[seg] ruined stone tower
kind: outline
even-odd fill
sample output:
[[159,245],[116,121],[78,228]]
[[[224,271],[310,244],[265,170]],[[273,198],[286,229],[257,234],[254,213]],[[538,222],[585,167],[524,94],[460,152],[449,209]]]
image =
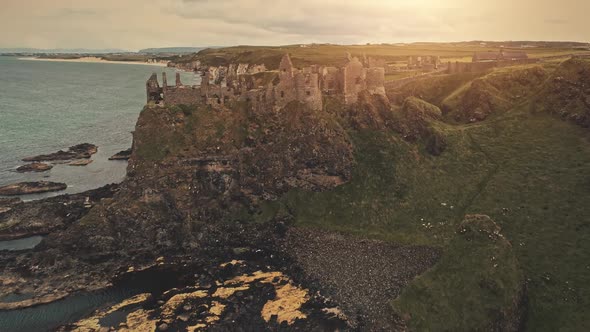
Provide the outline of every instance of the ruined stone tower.
[[354,57],[355,58],[350,59],[343,69],[343,89],[344,99],[346,104],[351,104],[356,102],[358,98],[358,94],[362,91],[366,89],[366,74],[363,65],[358,58]]
[[163,99],[162,93],[162,89],[160,88],[156,73],[153,73],[146,83],[147,101],[147,103],[153,102],[158,103]]
[[288,54],[285,54],[282,59],[279,66],[279,83],[274,87],[275,94],[274,98],[278,107],[281,108],[285,106],[288,103],[296,99],[297,95],[295,89],[294,74],[294,70],[293,65],[290,58]]
[[279,82],[274,88],[274,98],[276,106],[280,108],[284,107],[288,103],[296,100],[307,105],[314,110],[322,110],[322,97],[319,82],[319,75],[309,70],[298,71],[294,68],[291,59],[287,53],[282,59],[279,68]]

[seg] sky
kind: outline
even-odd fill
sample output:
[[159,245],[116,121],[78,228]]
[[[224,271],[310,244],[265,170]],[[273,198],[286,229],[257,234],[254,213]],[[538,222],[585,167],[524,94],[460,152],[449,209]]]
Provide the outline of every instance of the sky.
[[503,0],[485,1],[461,0],[195,0],[0,0],[0,48],[22,47],[43,48],[116,48],[130,50],[154,47],[254,45],[280,45],[304,43],[328,43],[351,44],[432,41],[436,42],[453,41],[486,40],[505,41],[509,40],[590,41],[590,23],[588,19],[590,0]]

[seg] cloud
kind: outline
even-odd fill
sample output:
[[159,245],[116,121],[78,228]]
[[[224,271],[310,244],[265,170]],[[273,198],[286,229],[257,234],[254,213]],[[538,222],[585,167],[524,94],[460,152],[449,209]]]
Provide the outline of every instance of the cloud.
[[320,1],[300,0],[295,5],[293,1],[277,0],[273,2],[258,0],[220,0],[216,1],[202,0],[176,0],[171,8],[171,12],[182,18],[195,20],[214,19],[229,24],[238,24],[281,34],[321,37],[332,37],[350,39],[359,38],[409,36],[413,35],[420,36],[437,33],[441,30],[450,28],[436,17],[447,9],[434,6],[427,9],[419,8],[420,2],[402,4],[398,1],[385,1],[367,0],[362,2],[345,0],[336,1],[332,0]]
[[465,0],[214,0],[112,0],[90,1],[68,0],[3,0],[0,15],[0,47],[69,47],[134,49],[165,46],[218,46],[242,44],[273,45],[319,42],[344,43],[434,41],[450,41],[484,39],[489,40],[590,40],[590,31],[587,27],[586,13],[590,10],[590,0],[563,0],[558,3],[553,0],[497,0],[493,2],[476,2]]

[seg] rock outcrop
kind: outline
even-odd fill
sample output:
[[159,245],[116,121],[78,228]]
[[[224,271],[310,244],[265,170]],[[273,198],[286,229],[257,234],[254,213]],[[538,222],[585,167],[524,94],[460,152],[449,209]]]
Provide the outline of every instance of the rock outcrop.
[[0,215],[1,215],[13,209],[13,207],[23,202],[20,198],[0,198]]
[[533,107],[535,111],[545,111],[556,115],[564,119],[586,128],[590,128],[590,61],[579,59],[572,59],[562,63],[552,75],[545,85],[543,90],[535,101]]
[[67,194],[23,203],[19,198],[11,199],[0,199],[0,208],[6,207],[11,209],[0,215],[0,239],[1,241],[52,233],[60,229],[64,229],[88,213],[92,207],[104,199],[112,198],[117,190],[117,185],[109,185],[104,187],[82,193],[69,195]]
[[132,150],[130,147],[129,149],[121,151],[110,157],[109,156],[109,160],[127,160],[131,157],[132,151]]
[[[207,267],[207,272],[194,275],[190,280],[189,285],[179,286],[163,293],[143,293],[96,312],[90,317],[61,328],[57,331],[99,331],[119,327],[119,322],[107,319],[116,315],[121,316],[127,329],[134,331],[185,331],[208,330],[228,331],[235,330],[237,326],[253,331],[280,330],[299,330],[303,331],[328,330],[349,330],[347,318],[333,302],[297,283],[282,271],[275,271],[251,261],[239,260],[233,260]],[[158,267],[164,267],[166,263],[163,257]]]
[[76,160],[68,163],[69,166],[86,166],[93,162],[93,160],[87,159],[84,159],[80,160]]
[[53,168],[53,166],[49,164],[36,162],[30,164],[24,165],[17,168],[16,171],[20,173],[31,172],[42,172],[47,171]]
[[68,186],[64,183],[60,183],[45,181],[41,181],[37,182],[23,182],[4,186],[0,188],[0,195],[10,196],[32,194],[42,193],[49,192],[65,190]]
[[430,154],[437,156],[441,154],[445,149],[447,145],[444,133],[434,124],[438,121],[442,119],[442,112],[438,107],[420,99],[413,97],[408,97],[404,102],[399,111],[399,115],[397,125],[398,129],[407,140],[411,141],[424,140],[426,149]]
[[[346,132],[329,114],[312,110],[296,102],[288,104],[279,114],[273,111],[253,112],[239,103],[231,112],[220,112],[207,107],[196,107],[185,111],[157,108],[146,108],[139,119],[134,138],[134,156],[129,163],[129,183],[135,187],[169,192],[181,209],[213,218],[219,217],[219,213],[231,212],[226,208],[220,208],[220,204],[242,208],[246,202],[255,202],[261,199],[272,199],[291,189],[298,188],[317,191],[333,188],[350,179],[353,159],[351,143]],[[179,183],[172,189],[168,183],[172,182]],[[153,132],[163,133],[158,137],[153,136]],[[211,212],[197,211],[206,209],[215,210]]]
[[98,151],[98,147],[95,145],[87,143],[83,143],[71,147],[66,151],[61,150],[57,152],[45,155],[41,155],[25,158],[21,160],[28,162],[53,161],[59,161],[77,159],[85,159],[89,158]]

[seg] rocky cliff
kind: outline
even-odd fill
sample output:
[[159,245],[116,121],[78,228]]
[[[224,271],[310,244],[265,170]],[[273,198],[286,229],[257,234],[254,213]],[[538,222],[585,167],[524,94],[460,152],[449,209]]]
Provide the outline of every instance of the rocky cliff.
[[[128,326],[166,327],[183,330],[191,325],[228,327],[236,320],[264,329],[290,328],[321,329],[328,322],[336,322],[337,328],[368,330],[403,330],[414,325],[389,305],[412,280],[439,262],[447,231],[435,235],[423,233],[427,226],[416,226],[416,222],[395,232],[406,239],[397,244],[377,231],[380,222],[392,223],[389,217],[401,210],[400,225],[409,220],[402,209],[411,205],[419,209],[425,200],[408,203],[408,185],[402,168],[409,160],[431,164],[444,149],[444,136],[439,130],[443,116],[438,107],[416,98],[407,98],[401,108],[392,107],[386,98],[363,92],[355,104],[346,106],[335,98],[325,97],[323,110],[313,110],[297,102],[290,103],[280,110],[254,110],[248,102],[233,102],[222,109],[206,106],[145,107],[137,121],[127,177],[119,187],[93,199],[91,208],[78,212],[80,201],[75,203],[76,221],[59,214],[51,221],[56,225],[38,248],[28,253],[10,253],[0,257],[4,266],[2,277],[3,293],[22,292],[36,294],[33,299],[22,306],[52,301],[77,291],[102,289],[130,276],[167,269],[188,283],[173,291],[140,298],[141,309],[125,316]],[[307,218],[321,228],[336,220],[331,231],[299,228],[301,220]],[[97,319],[127,306],[125,302],[96,313]],[[88,322],[95,329],[102,327],[92,318],[75,324],[81,331]],[[449,309],[455,314],[471,314],[472,308],[459,306]],[[275,311],[283,305],[294,306],[290,316],[281,321],[284,310]],[[352,217],[360,225],[351,231],[347,224]],[[358,233],[358,237],[340,235],[339,230]],[[459,283],[469,276],[465,273],[456,277]],[[419,147],[424,146],[431,154],[421,154]],[[491,309],[507,310],[503,303]],[[456,256],[444,256],[454,264]]]
[[536,99],[534,106],[537,111],[546,111],[586,128],[590,127],[590,61],[581,59],[571,59],[562,63],[551,76],[544,86],[542,91]]

